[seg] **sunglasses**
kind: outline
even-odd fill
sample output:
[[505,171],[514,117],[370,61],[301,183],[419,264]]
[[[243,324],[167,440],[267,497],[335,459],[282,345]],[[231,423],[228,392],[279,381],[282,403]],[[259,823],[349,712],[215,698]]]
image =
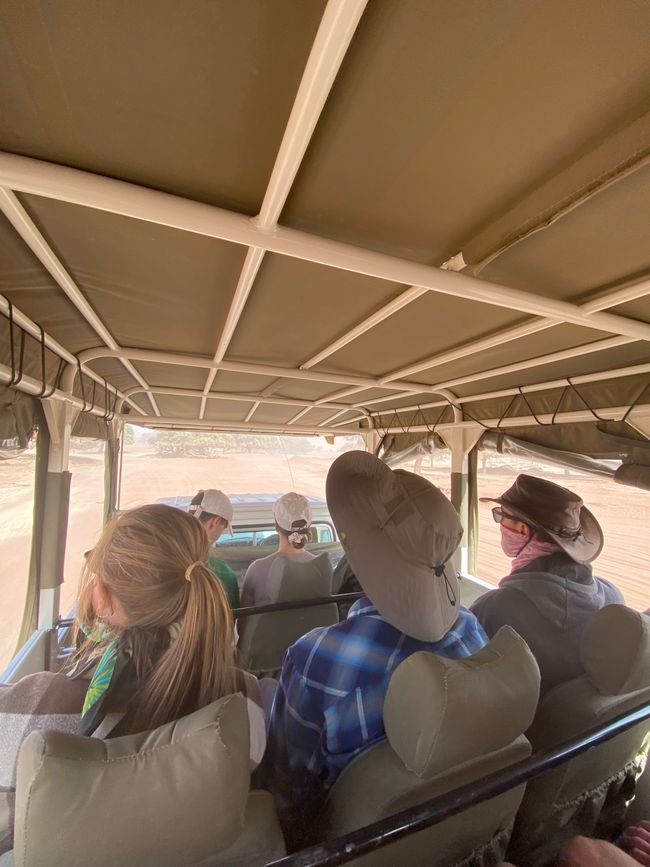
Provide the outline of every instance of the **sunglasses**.
[[517,521],[521,521],[521,519],[514,515],[504,512],[501,508],[497,506],[492,509],[492,515],[495,522],[499,525],[505,519]]

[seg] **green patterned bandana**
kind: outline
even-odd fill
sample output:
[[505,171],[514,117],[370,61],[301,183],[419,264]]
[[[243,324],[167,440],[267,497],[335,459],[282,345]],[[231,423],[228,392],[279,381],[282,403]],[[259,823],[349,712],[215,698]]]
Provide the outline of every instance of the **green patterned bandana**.
[[[91,633],[82,628],[87,637],[94,641],[101,642],[109,641],[99,661],[87,690],[82,711],[82,718],[103,697],[111,685],[120,650],[119,639],[109,627],[103,626]],[[175,641],[179,634],[182,621],[177,621],[168,627],[171,642]]]

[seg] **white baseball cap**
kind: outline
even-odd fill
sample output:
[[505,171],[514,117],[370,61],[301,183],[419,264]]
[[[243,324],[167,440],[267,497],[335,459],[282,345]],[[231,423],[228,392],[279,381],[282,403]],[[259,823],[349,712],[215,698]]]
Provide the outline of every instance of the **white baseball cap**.
[[294,492],[291,492],[284,495],[273,504],[273,514],[278,525],[285,531],[291,531],[299,528],[304,529],[310,526],[312,520],[311,509],[308,501],[305,497]]
[[233,506],[228,497],[221,491],[214,489],[208,489],[199,491],[192,501],[189,507],[189,512],[198,519],[203,512],[212,515],[222,518],[226,521],[226,532],[232,535]]

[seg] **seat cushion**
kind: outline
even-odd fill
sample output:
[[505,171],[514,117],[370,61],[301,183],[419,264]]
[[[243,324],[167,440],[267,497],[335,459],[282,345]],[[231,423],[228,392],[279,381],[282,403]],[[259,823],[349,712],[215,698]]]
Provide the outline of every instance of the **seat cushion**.
[[589,679],[602,695],[618,695],[630,693],[645,688],[650,682],[650,615],[639,613],[619,603],[603,607],[591,617],[584,630],[581,640],[581,656],[583,665]]
[[261,867],[286,855],[286,848],[273,797],[269,792],[258,790],[250,793],[247,801],[244,828],[234,844],[217,856],[192,867]]
[[533,720],[538,701],[540,678],[538,665],[524,640],[510,627],[504,625],[488,644],[469,658],[449,659],[426,652],[414,653],[399,665],[391,678],[383,709],[385,728],[390,744],[406,767],[420,777],[431,778],[453,766],[506,747],[527,729]]
[[20,751],[17,774],[15,841],[15,862],[22,867],[51,867],[55,864],[84,867],[112,867],[119,864],[173,867],[201,862],[231,846],[242,831],[249,786],[249,728],[245,697],[239,694],[222,699],[182,719],[149,732],[104,741],[53,732],[34,732],[26,739]]

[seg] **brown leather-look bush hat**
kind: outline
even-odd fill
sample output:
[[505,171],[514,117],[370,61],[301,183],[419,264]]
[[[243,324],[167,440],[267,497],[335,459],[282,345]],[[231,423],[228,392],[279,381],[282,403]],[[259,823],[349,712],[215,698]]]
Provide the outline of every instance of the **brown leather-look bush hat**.
[[480,502],[493,502],[505,506],[517,518],[544,531],[570,556],[579,563],[588,563],[595,559],[602,549],[604,541],[602,529],[593,514],[584,506],[583,501],[578,495],[565,488],[544,479],[524,474],[520,474],[510,488],[498,498],[480,498]]
[[415,474],[401,470],[392,470],[372,454],[361,451],[351,451],[334,460],[327,477],[326,493],[329,509],[349,561],[362,587],[385,620],[405,634],[423,641],[439,641],[451,628],[459,615],[460,595],[456,573],[448,561],[458,546],[463,532],[458,514],[443,493],[427,480]]

